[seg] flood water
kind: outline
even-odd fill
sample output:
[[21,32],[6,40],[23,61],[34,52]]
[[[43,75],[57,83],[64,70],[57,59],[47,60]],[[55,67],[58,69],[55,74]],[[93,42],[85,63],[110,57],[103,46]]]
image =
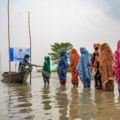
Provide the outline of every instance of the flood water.
[[[72,84],[71,83],[71,76],[69,72],[67,76],[67,83],[66,87],[61,87],[57,75],[57,73],[52,73],[52,77],[50,80],[50,86],[44,86],[43,80],[42,77],[33,76],[32,83],[30,86],[29,82],[29,78],[27,82],[28,83],[21,84],[7,83],[0,80],[0,120],[120,120],[120,97],[117,88],[118,88],[116,82],[115,84],[115,88],[114,92],[103,92],[100,90],[95,90],[92,81],[91,89],[87,88],[84,89],[82,84],[80,80],[78,88],[73,88]],[[39,76],[41,76],[40,74],[39,72]]]

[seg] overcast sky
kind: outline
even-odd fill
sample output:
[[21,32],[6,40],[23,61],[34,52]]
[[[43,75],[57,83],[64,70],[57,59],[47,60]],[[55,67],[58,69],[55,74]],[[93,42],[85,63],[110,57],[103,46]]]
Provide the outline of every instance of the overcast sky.
[[[73,44],[74,48],[76,48],[80,55],[79,47],[86,47],[89,52],[91,53],[94,51],[93,46],[94,43],[102,43],[107,42],[110,46],[114,52],[116,49],[117,43],[120,38],[120,0],[10,0],[10,33],[11,47],[29,47],[29,43],[28,20],[28,10],[30,13],[31,32],[32,42],[32,62],[38,64],[43,65],[44,60],[44,56],[51,51],[51,45],[57,42],[61,43],[62,42],[69,42]],[[8,71],[8,45],[7,12],[7,0],[0,0],[0,50],[2,57],[2,71]],[[13,62],[12,64],[12,70],[15,70]]]

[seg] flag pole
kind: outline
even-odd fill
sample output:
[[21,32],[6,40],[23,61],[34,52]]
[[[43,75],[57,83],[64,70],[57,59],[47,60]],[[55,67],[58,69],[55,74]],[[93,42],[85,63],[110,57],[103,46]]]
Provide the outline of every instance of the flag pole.
[[[31,38],[30,25],[30,13],[28,11],[28,24],[29,32],[30,44],[30,64],[31,62],[31,57],[32,59],[31,52]],[[30,72],[30,74],[30,85],[31,83],[31,78],[32,76]]]
[[9,0],[8,1],[8,46],[9,50],[8,48],[9,56],[9,82],[11,82],[11,68],[10,55],[10,32],[9,28],[10,30],[9,21]]

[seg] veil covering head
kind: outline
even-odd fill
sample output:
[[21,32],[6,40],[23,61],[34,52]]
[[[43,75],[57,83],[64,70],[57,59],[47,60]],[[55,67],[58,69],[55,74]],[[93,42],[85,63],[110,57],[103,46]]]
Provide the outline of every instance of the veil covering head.
[[45,77],[50,78],[51,76],[50,64],[50,60],[49,56],[45,56],[44,59],[45,60],[42,72],[44,78]]
[[80,58],[80,57],[76,49],[72,49],[71,52],[70,66],[71,73],[72,72],[75,70],[75,69],[77,65]]
[[88,51],[87,52],[86,48],[82,47],[80,48],[81,56],[79,60],[78,64],[76,68],[76,70],[78,73],[80,77],[82,82],[84,82],[86,80],[91,81],[89,80],[93,80],[92,74],[91,71],[90,62],[91,58]]
[[[102,89],[105,90],[106,88],[106,83],[110,82],[108,81],[110,80],[114,81],[114,74],[112,69],[113,59],[113,53],[110,47],[107,43],[103,43],[101,48],[100,61],[101,74],[102,74],[101,78],[102,84]],[[113,84],[110,86],[114,86],[114,85],[113,81],[111,84]],[[113,89],[112,87],[111,89]]]
[[72,49],[71,52],[70,66],[71,76],[72,74],[71,83],[74,84],[78,84],[78,80],[79,82],[78,78],[78,74],[76,70],[76,67],[79,61],[80,57],[76,49]]
[[67,69],[69,66],[67,60],[67,54],[65,50],[61,50],[60,53],[61,58],[60,59],[58,64],[58,68],[59,68],[66,74],[67,73]]
[[112,68],[115,73],[115,79],[118,83],[119,80],[119,76],[120,70],[119,71],[120,65],[120,39],[117,44],[117,49],[114,54],[113,59],[113,63]]

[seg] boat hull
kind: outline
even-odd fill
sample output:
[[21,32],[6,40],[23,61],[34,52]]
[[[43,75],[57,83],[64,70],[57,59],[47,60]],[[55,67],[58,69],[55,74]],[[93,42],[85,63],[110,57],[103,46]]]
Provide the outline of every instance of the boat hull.
[[[21,83],[21,84],[25,82],[26,82],[27,79],[30,73],[27,71],[22,71],[24,72],[20,72],[12,73],[11,76],[11,82],[16,83]],[[9,82],[9,74],[3,74],[2,76],[4,81]]]

